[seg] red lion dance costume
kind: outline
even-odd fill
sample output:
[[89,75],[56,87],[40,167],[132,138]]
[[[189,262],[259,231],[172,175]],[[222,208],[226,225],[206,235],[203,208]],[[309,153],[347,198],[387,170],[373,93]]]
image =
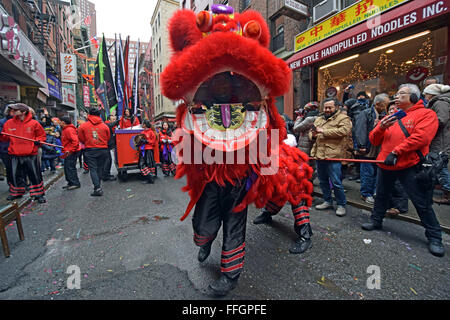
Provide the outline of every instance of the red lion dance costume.
[[[311,195],[313,187],[310,181],[312,170],[307,164],[309,158],[298,149],[283,144],[286,134],[285,123],[277,111],[274,98],[287,92],[293,74],[284,61],[275,57],[268,49],[270,37],[267,25],[259,12],[249,10],[241,14],[234,13],[233,8],[223,5],[212,5],[212,12],[201,11],[198,15],[188,10],[181,10],[175,13],[169,23],[170,42],[174,53],[169,64],[161,75],[162,93],[170,99],[184,101],[177,108],[177,130],[173,138],[178,154],[177,179],[187,175],[187,186],[182,190],[188,192],[191,200],[182,220],[195,208],[193,219],[194,241],[200,248],[198,259],[201,263],[209,256],[212,244],[223,222],[223,237],[221,267],[221,277],[209,286],[214,295],[224,295],[235,288],[244,263],[247,208],[252,202],[258,208],[275,205],[280,208],[287,202],[291,203],[297,216],[296,226],[301,230],[305,225],[310,232],[308,208],[312,201]],[[265,144],[269,153],[254,152],[261,144]]]

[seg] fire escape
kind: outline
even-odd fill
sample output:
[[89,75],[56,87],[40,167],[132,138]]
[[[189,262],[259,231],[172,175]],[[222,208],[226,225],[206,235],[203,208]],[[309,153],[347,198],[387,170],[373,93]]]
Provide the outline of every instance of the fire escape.
[[41,52],[47,60],[47,66],[54,72],[59,69],[58,48],[58,41],[54,41],[49,37],[54,36],[53,40],[58,36],[54,33],[57,33],[57,20],[55,10],[50,2],[51,1],[37,0],[26,0],[28,6],[33,16],[34,20],[32,24],[33,28],[30,38],[35,46],[39,48]]

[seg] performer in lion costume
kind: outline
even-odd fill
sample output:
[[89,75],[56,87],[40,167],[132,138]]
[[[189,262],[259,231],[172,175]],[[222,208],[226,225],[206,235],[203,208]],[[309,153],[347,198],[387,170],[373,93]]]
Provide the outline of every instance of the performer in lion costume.
[[203,11],[196,15],[192,10],[178,10],[169,22],[170,41],[173,52],[170,62],[160,76],[163,94],[171,100],[180,101],[176,111],[178,129],[173,138],[178,154],[177,179],[186,176],[187,184],[183,191],[188,192],[191,200],[182,219],[195,207],[193,218],[194,242],[200,248],[198,259],[201,263],[209,256],[212,243],[223,223],[223,240],[221,258],[221,277],[208,287],[216,295],[225,295],[236,286],[244,265],[246,221],[248,205],[253,203],[257,208],[263,208],[267,205],[281,207],[289,201],[297,215],[296,228],[305,236],[302,241],[308,241],[311,234],[308,209],[311,205],[312,185],[310,181],[312,170],[307,164],[309,159],[305,153],[282,142],[286,137],[285,123],[275,107],[275,98],[288,91],[292,73],[284,61],[275,57],[269,50],[270,34],[264,19],[258,12],[249,10],[241,14],[235,13],[232,7],[224,5],[213,5],[211,12]]

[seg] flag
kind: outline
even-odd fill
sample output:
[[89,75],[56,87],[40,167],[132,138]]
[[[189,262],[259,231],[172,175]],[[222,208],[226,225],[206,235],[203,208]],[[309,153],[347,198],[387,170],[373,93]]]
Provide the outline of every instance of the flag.
[[99,97],[105,111],[106,117],[108,117],[110,113],[110,109],[115,108],[117,104],[116,92],[115,88],[107,50],[106,43],[105,39],[103,34],[102,43],[98,54],[96,63],[95,68],[95,77],[94,81],[96,92]]
[[117,96],[117,112],[116,114],[119,120],[123,116],[125,103],[124,88],[124,74],[123,57],[122,42],[119,34],[119,43],[116,38],[115,51],[116,64],[115,69],[115,84]]
[[132,99],[134,115],[137,116],[138,108],[140,107],[139,102],[139,56],[140,52],[139,47],[140,49],[140,43],[138,39],[138,48],[135,61],[134,68],[134,75],[132,91]]
[[96,36],[94,36],[94,37],[90,39],[90,41],[95,47],[97,50],[99,47],[98,40]]
[[124,86],[125,106],[127,109],[131,109],[131,88],[129,78],[129,37],[128,35],[125,43],[124,54]]

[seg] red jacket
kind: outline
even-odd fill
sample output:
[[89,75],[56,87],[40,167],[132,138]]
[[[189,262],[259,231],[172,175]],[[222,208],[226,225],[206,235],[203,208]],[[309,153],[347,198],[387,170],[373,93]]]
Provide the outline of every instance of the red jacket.
[[435,136],[439,125],[437,116],[435,112],[424,107],[421,99],[418,103],[405,112],[408,115],[401,120],[404,125],[410,134],[410,138],[406,138],[398,122],[386,130],[380,129],[380,122],[369,135],[370,142],[376,146],[381,146],[381,150],[376,160],[385,160],[389,154],[393,151],[398,155],[398,160],[396,166],[387,166],[383,164],[378,164],[382,169],[391,170],[402,170],[414,166],[421,160],[415,151],[420,150],[425,157],[429,152],[429,147],[431,142]]
[[81,150],[81,146],[79,140],[76,127],[74,125],[70,124],[64,127],[62,131],[61,141],[63,146],[63,152],[66,153],[66,152],[75,153]]
[[144,134],[148,142],[149,143],[145,144],[145,150],[154,150],[157,144],[157,140],[155,132],[151,129],[147,129],[143,131],[142,134]]
[[78,135],[80,142],[84,144],[86,149],[93,148],[108,149],[108,142],[110,138],[110,132],[109,128],[103,121],[100,117],[96,116],[89,115],[88,120],[79,127],[78,131]]
[[173,147],[173,142],[168,142],[163,142],[163,140],[172,140],[171,134],[172,133],[166,130],[161,130],[160,133],[160,138],[159,140],[161,152],[164,148],[164,145],[167,143],[167,146],[169,146],[169,145]]
[[[6,122],[3,128],[2,132],[35,140],[38,140],[42,142],[46,142],[46,134],[43,127],[41,126],[39,122],[33,119],[30,111],[25,117],[24,121],[21,121],[18,116],[16,116]],[[17,138],[10,137],[5,135],[1,135],[1,140],[10,142],[8,153],[11,155],[20,156],[24,156],[37,155],[38,151],[38,147],[33,142]]]
[[124,117],[123,116],[120,120],[119,125],[121,129],[124,129],[136,126],[138,126],[140,123],[139,119],[136,117],[134,118],[134,122],[132,125],[131,120],[132,119],[128,119]]

